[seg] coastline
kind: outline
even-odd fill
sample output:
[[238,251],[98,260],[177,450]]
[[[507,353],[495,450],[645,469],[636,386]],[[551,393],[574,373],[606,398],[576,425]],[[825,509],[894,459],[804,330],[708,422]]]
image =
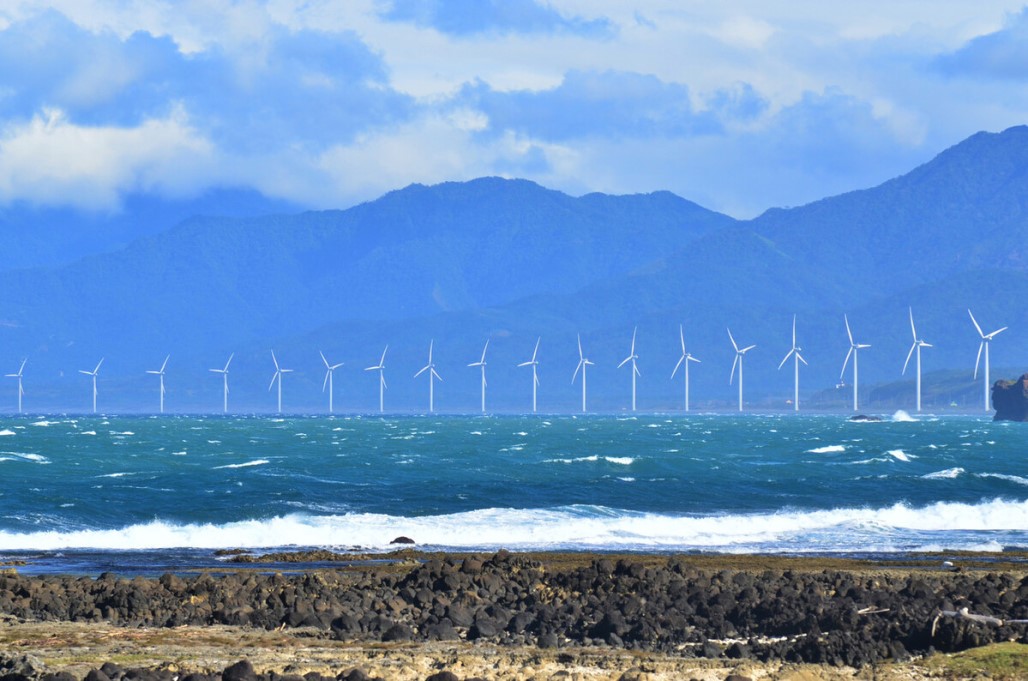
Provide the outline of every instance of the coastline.
[[[1023,554],[947,554],[954,566],[942,565],[941,554],[918,566],[849,558],[772,556],[549,553],[437,554],[404,550],[387,563],[362,561],[366,556],[339,553],[337,566],[312,569],[307,559],[329,562],[330,555],[274,555],[275,563],[227,563],[222,570],[142,578],[19,575],[15,566],[0,575],[3,648],[37,656],[50,672],[65,669],[78,679],[105,662],[154,670],[169,668],[215,674],[245,656],[260,671],[341,675],[346,665],[383,678],[416,679],[446,669],[461,678],[549,678],[562,671],[577,678],[615,678],[634,669],[638,678],[726,678],[731,672],[748,679],[853,678],[914,678],[932,657],[1009,641],[1028,642],[1028,625],[1010,620],[1028,619],[1028,569]],[[997,619],[999,624],[953,616],[965,607],[967,613]],[[284,574],[274,569],[285,563],[296,568]]]

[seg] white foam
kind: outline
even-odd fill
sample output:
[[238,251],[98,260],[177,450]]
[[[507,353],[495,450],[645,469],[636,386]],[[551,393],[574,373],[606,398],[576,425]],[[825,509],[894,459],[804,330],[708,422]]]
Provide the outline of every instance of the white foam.
[[906,454],[903,450],[899,449],[891,450],[885,452],[889,455],[900,461],[906,462],[910,462],[910,455]]
[[979,477],[988,478],[1000,479],[1019,484],[1028,486],[1028,479],[1020,476],[1007,474],[987,473],[979,474]]
[[591,456],[568,458],[549,459],[543,460],[543,463],[562,463],[566,464],[580,462],[594,462],[599,460],[598,455],[591,455]]
[[12,436],[16,434],[14,431],[7,429],[2,429],[4,430],[0,430],[0,436]]
[[34,453],[26,453],[11,451],[2,451],[0,454],[8,455],[17,459],[29,461],[42,464],[48,464],[51,462],[45,456]]
[[47,427],[56,423],[51,421],[44,420],[40,420],[32,423],[30,425],[38,427]]
[[[178,524],[161,520],[108,530],[0,532],[0,551],[81,548],[120,550],[192,547],[196,548],[358,545],[388,550],[390,540],[400,534],[412,537],[421,545],[448,548],[575,549],[597,548],[746,551],[905,550],[931,545],[947,547],[983,544],[992,539],[975,534],[962,540],[952,539],[951,531],[987,532],[992,531],[1024,532],[1028,524],[1028,501],[1016,502],[997,499],[976,504],[938,503],[918,508],[900,504],[885,507],[706,516],[680,516],[622,511],[603,507],[577,506],[549,509],[485,509],[447,515],[406,517],[377,514],[291,515],[221,524]],[[922,537],[915,545],[895,545],[906,532]]]
[[635,459],[631,457],[603,457],[607,462],[616,464],[621,465],[630,465],[634,463]]
[[134,432],[130,431],[124,431],[120,432],[116,431],[111,431],[110,435],[117,436],[134,436],[135,434]]
[[220,469],[236,469],[257,466],[264,465],[270,463],[269,460],[263,459],[260,459],[236,464],[230,464],[214,467],[215,470]]
[[830,453],[838,453],[846,451],[846,445],[830,445],[807,450],[807,453],[819,454]]
[[965,473],[965,469],[958,467],[947,469],[923,475],[922,478],[927,479],[954,479]]
[[117,473],[103,474],[96,477],[103,478],[118,478],[130,475],[133,475],[133,473],[127,472],[115,472]]
[[87,435],[94,436],[97,434],[96,431],[91,430],[89,431],[85,431],[81,432],[81,435]]
[[906,411],[902,410],[897,410],[892,417],[892,422],[917,422],[918,420],[910,416]]

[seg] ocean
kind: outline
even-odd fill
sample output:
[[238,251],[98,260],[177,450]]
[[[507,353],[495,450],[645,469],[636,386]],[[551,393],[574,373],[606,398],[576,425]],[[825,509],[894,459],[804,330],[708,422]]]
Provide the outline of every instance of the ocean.
[[0,560],[27,560],[24,572],[162,569],[218,563],[216,549],[309,547],[386,552],[397,548],[389,542],[402,534],[415,540],[420,549],[704,552],[871,555],[933,551],[1025,549],[1028,539],[1028,426],[968,416],[911,418],[901,412],[880,422],[852,422],[842,415],[730,415],[560,416],[286,417],[154,416],[6,418],[0,427]]

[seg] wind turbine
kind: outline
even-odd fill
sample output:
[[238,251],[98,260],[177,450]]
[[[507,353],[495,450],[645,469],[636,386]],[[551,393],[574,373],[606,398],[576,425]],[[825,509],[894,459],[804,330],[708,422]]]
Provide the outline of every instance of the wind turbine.
[[27,361],[26,357],[21,364],[17,373],[11,374],[7,374],[6,377],[17,378],[18,382],[18,413],[22,414],[22,399],[24,395],[22,380],[23,369]]
[[917,373],[916,378],[916,411],[921,412],[921,347],[933,347],[932,345],[918,338],[912,314],[912,308],[909,308],[909,314],[913,338],[913,342],[905,362],[902,373],[904,376],[908,364],[912,355],[916,349],[917,353],[916,366]]
[[285,369],[280,367],[274,352],[273,349],[271,352],[275,369],[273,376],[269,385],[269,391],[275,386],[276,380],[278,385],[277,396],[277,410],[280,415],[282,411],[282,374],[294,371],[291,369]]
[[853,410],[858,412],[858,351],[872,346],[869,344],[859,344],[854,342],[847,316],[844,313],[844,320],[850,344],[840,375],[840,381],[845,373],[846,366],[852,354],[854,364],[853,371]]
[[92,412],[95,414],[97,410],[96,408],[97,392],[97,386],[96,382],[99,369],[105,359],[102,357],[96,366],[93,371],[79,370],[79,372],[92,377]]
[[789,352],[783,359],[778,368],[780,370],[791,355],[794,359],[794,411],[799,411],[799,363],[807,364],[806,360],[801,356],[801,348],[798,347],[796,341],[796,315],[794,315],[792,330],[792,346]]
[[319,349],[319,353],[326,367],[326,373],[323,385],[323,393],[327,387],[329,395],[329,413],[333,414],[333,378],[334,370],[343,365],[343,363],[338,363],[331,366],[323,353]]
[[582,413],[586,412],[587,383],[586,380],[586,367],[595,364],[584,357],[580,336],[580,333],[578,336],[578,351],[580,360],[573,375],[572,384],[574,384],[580,369],[583,377],[582,388]]
[[171,355],[167,355],[159,370],[147,370],[146,373],[156,375],[158,375],[160,380],[160,413],[164,414],[164,403],[165,389],[164,382],[165,370],[167,363]]
[[539,380],[537,376],[537,365],[538,367],[537,355],[541,338],[539,337],[535,346],[531,360],[521,363],[516,366],[520,367],[531,366],[532,370],[533,380],[532,397],[533,413],[536,413],[537,409],[537,388],[539,384]]
[[436,372],[432,357],[433,352],[434,340],[431,340],[428,357],[428,363],[413,376],[416,378],[428,370],[429,374],[429,413],[434,413],[434,379],[442,380],[438,373]]
[[484,415],[486,412],[486,390],[487,386],[486,375],[486,354],[490,340],[487,339],[483,351],[481,358],[478,362],[475,362],[468,365],[470,367],[481,367],[481,410]]
[[234,356],[233,352],[222,369],[210,369],[209,372],[219,373],[223,375],[223,413],[227,413],[227,407],[229,390],[228,379],[229,366]]
[[727,329],[729,337],[735,351],[735,358],[733,362],[730,380],[730,386],[734,380],[734,375],[736,367],[738,365],[740,380],[738,388],[739,392],[738,403],[738,411],[743,412],[743,358],[746,353],[756,347],[756,345],[749,345],[741,350],[735,341],[729,329]]
[[1003,327],[988,334],[984,334],[980,326],[969,309],[967,310],[973,323],[981,338],[976,364],[974,377],[977,378],[978,368],[982,353],[983,347],[985,358],[983,383],[984,391],[984,410],[989,412],[990,380],[989,376],[990,372],[989,347],[991,340],[997,335],[1009,327]]
[[638,357],[635,351],[635,347],[637,326],[633,332],[630,354],[617,366],[620,368],[631,361],[632,373],[632,412],[636,411],[636,380],[637,376],[641,375],[637,367],[637,361]]
[[365,371],[378,371],[380,379],[379,381],[380,391],[380,413],[384,413],[384,391],[387,387],[385,378],[384,377],[384,362],[388,346],[386,345],[381,357],[380,361],[377,365],[365,368]]
[[683,368],[685,391],[685,395],[684,408],[687,413],[690,410],[689,401],[689,362],[695,362],[699,363],[700,361],[687,352],[684,340],[684,331],[682,325],[680,325],[680,335],[682,354],[671,375],[672,381],[680,367]]

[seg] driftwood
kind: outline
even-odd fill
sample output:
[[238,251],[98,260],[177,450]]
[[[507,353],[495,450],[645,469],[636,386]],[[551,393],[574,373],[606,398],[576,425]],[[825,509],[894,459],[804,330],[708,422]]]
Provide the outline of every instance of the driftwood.
[[975,622],[997,626],[1002,626],[1005,624],[1023,624],[1028,623],[1027,619],[1017,619],[1005,620],[993,616],[970,613],[966,606],[956,611],[948,610],[940,610],[933,621],[931,634],[934,638],[936,631],[938,622],[943,617],[952,617],[958,619],[970,620]]

